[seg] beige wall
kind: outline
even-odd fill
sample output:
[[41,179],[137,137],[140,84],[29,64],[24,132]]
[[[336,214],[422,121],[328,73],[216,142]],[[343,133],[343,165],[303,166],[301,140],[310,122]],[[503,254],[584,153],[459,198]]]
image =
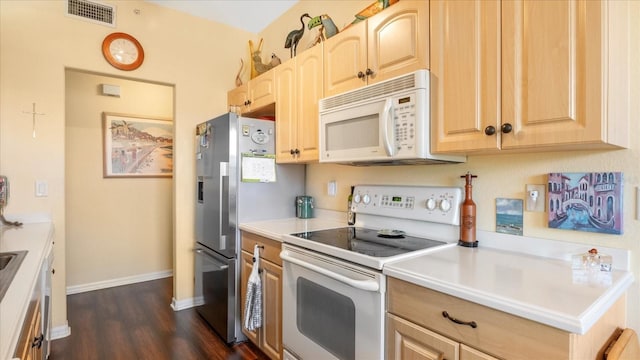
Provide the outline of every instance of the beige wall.
[[[172,178],[103,178],[103,141],[102,112],[126,114],[159,119],[173,119],[173,86],[104,76],[68,68],[65,79],[65,107],[66,129],[65,138],[66,238],[66,250],[67,287],[85,288],[92,289],[94,284],[117,279],[136,277],[152,278],[172,273]],[[101,95],[101,84],[120,86],[121,97],[114,97]]]
[[[193,157],[195,124],[226,111],[226,92],[233,87],[238,58],[225,54],[244,54],[247,42],[253,35],[225,25],[210,22],[140,1],[103,1],[117,5],[117,28],[112,28],[71,18],[65,15],[65,0],[30,1],[2,0],[0,4],[0,172],[12,180],[12,200],[6,213],[13,214],[43,212],[51,214],[56,229],[53,321],[55,327],[66,325],[66,263],[67,241],[65,192],[65,67],[175,85],[175,133],[173,195],[173,241],[174,295],[176,299],[191,298],[193,293],[193,227],[194,161]],[[139,69],[129,72],[120,71],[110,66],[103,58],[100,45],[105,36],[114,31],[129,32],[141,42],[145,50],[145,62]],[[32,102],[37,102],[37,111],[47,114],[38,118],[38,137],[31,138],[31,117],[22,113],[31,109]],[[35,179],[49,181],[49,197],[36,199],[33,192]]]

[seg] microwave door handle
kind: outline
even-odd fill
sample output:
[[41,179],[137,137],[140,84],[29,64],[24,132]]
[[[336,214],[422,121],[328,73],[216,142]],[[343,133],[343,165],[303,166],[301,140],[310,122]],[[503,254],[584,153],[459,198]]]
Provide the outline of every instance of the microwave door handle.
[[392,137],[394,130],[395,122],[394,124],[393,114],[392,99],[388,98],[385,102],[382,114],[383,137],[385,150],[388,156],[395,156],[395,151],[394,153],[395,148],[393,145],[394,140]]

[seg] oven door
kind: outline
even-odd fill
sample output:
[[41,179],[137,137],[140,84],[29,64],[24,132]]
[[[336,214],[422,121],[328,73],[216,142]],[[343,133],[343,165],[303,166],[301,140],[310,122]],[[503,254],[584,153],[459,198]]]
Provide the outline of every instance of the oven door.
[[383,359],[384,349],[384,313],[385,287],[384,276],[379,272],[286,244],[283,244],[281,255],[283,262],[283,341],[286,351],[297,358],[306,360],[327,359],[353,360],[358,359]]

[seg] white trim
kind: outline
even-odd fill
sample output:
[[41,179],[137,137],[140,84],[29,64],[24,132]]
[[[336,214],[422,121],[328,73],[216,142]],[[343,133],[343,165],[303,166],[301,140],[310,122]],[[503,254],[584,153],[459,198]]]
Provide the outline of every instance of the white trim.
[[190,298],[179,300],[174,299],[176,298],[172,298],[172,301],[171,306],[174,311],[178,311],[186,309],[191,308],[197,305],[195,299],[196,298]]
[[173,270],[166,270],[164,271],[137,275],[113,279],[91,283],[71,286],[66,287],[66,294],[69,295],[86,292],[103,289],[119,286],[126,285],[169,277],[173,275]]
[[52,340],[54,340],[66,337],[70,335],[71,333],[71,329],[68,324],[68,321],[65,321],[65,324],[61,326],[54,327],[51,329],[50,338]]

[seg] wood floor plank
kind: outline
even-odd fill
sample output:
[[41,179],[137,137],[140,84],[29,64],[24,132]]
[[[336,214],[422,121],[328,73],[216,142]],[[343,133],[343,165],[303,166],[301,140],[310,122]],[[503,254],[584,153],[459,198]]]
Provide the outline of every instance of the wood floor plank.
[[67,297],[68,319],[71,330],[71,336],[52,341],[50,360],[136,360],[140,359],[159,360],[268,360],[267,356],[249,342],[227,346],[222,340],[197,313],[194,308],[174,312],[169,305],[172,295],[172,277],[135,284],[71,295]]

